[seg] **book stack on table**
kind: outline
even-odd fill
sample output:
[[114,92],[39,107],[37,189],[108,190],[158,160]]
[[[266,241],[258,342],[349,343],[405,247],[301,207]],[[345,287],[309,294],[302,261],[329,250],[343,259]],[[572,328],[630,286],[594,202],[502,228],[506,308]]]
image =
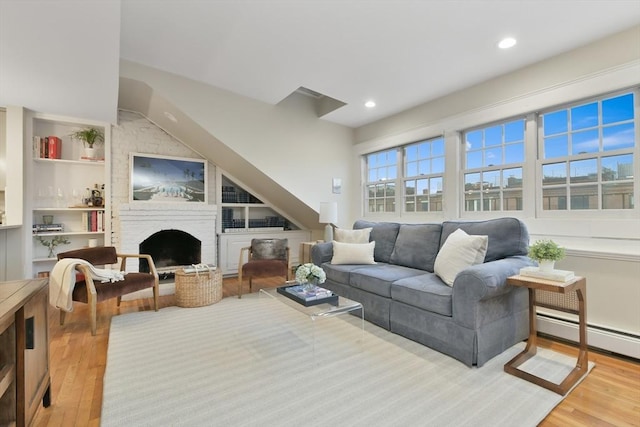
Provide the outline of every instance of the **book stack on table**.
[[338,295],[327,289],[317,286],[316,286],[310,290],[306,290],[300,285],[291,285],[277,288],[277,292],[297,302],[306,306],[309,306],[327,303],[334,305],[338,305]]
[[520,270],[520,275],[525,276],[539,278],[554,281],[567,282],[576,277],[573,271],[561,270],[555,270],[544,271],[539,269],[539,267],[525,267]]

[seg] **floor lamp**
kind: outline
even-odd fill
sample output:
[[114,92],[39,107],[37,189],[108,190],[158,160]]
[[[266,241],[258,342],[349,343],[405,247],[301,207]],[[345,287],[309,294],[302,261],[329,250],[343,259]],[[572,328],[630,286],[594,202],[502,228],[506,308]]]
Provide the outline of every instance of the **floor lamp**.
[[333,228],[332,224],[337,223],[337,202],[320,202],[319,223],[325,223],[324,242],[331,242],[333,239]]

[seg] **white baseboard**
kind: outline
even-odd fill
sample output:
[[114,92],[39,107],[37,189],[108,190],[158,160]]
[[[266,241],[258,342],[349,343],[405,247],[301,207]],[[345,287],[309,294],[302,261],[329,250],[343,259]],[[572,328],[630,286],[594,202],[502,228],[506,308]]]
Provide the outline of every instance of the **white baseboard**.
[[[587,326],[587,341],[589,346],[616,353],[633,358],[640,359],[640,338],[617,333],[610,331]],[[539,332],[577,343],[579,334],[578,325],[570,321],[537,315],[537,326]]]

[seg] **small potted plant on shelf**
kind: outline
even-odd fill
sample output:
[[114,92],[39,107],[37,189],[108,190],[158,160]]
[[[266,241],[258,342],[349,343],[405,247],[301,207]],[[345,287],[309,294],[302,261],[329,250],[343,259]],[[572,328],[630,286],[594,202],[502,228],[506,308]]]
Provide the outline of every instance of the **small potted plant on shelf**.
[[58,245],[65,244],[69,244],[70,242],[66,237],[62,236],[55,236],[50,240],[45,239],[40,236],[36,237],[42,245],[48,248],[49,252],[48,253],[48,258],[54,258],[56,254],[55,250]]
[[100,143],[104,142],[104,134],[100,130],[96,128],[91,127],[79,130],[78,130],[70,134],[71,138],[82,142],[85,148],[85,156],[90,159],[94,159],[97,158],[96,154],[96,150],[95,146],[99,145]]
[[537,240],[534,244],[529,247],[528,256],[532,259],[538,262],[541,271],[549,271],[554,269],[555,262],[564,258],[566,250],[551,240]]

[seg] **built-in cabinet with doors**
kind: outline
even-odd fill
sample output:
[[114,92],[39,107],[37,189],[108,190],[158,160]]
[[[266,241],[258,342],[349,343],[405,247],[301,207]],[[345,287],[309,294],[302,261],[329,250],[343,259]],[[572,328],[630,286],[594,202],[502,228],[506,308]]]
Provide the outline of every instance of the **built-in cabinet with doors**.
[[218,171],[219,193],[218,205],[220,210],[217,228],[218,232],[218,243],[219,265],[224,275],[232,275],[237,273],[240,253],[241,249],[250,245],[252,238],[287,238],[290,249],[290,259],[293,266],[299,263],[299,244],[310,240],[310,231],[300,229],[296,223],[275,210],[271,205],[264,203],[261,199],[231,178]]
[[24,116],[24,109],[15,105],[0,109],[0,281],[19,279],[23,277],[23,234],[22,230],[23,218],[23,162]]
[[[25,273],[25,277],[44,275],[52,269],[58,252],[90,246],[110,244],[110,226],[111,222],[109,189],[110,173],[110,151],[111,129],[109,124],[29,112],[26,116],[25,157],[25,225]],[[93,151],[87,150],[86,143],[71,136],[76,132],[94,128],[100,135]]]

